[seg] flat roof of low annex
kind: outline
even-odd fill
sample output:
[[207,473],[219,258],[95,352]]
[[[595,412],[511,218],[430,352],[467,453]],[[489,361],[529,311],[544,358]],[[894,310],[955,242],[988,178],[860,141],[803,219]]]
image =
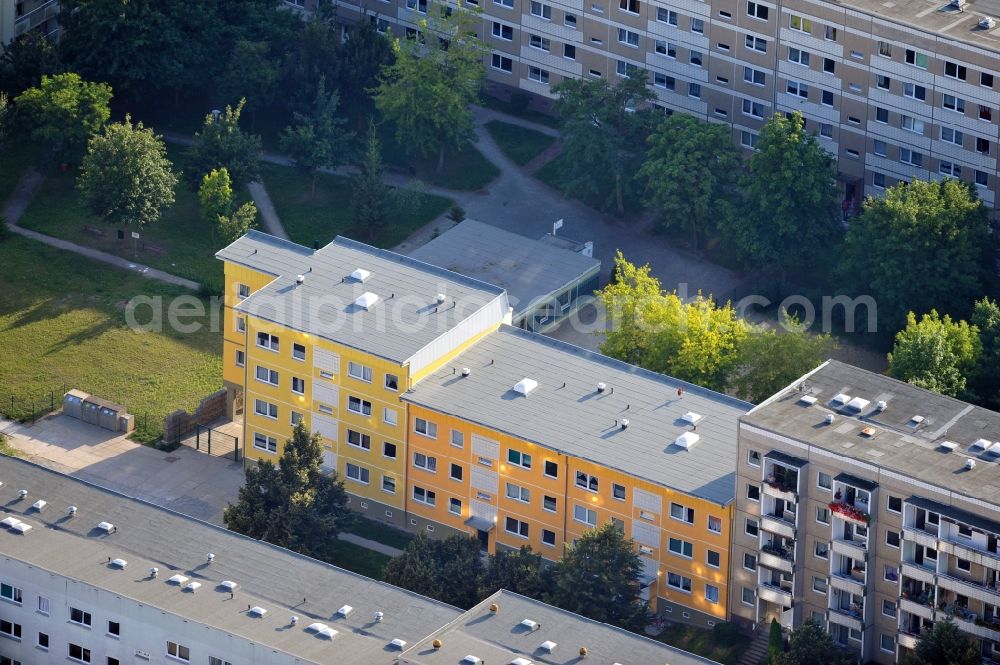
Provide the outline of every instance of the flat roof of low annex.
[[[752,404],[656,373],[548,337],[504,325],[402,395],[405,401],[481,425],[487,428],[647,480],[724,506],[734,499],[738,418],[749,410]],[[524,397],[513,386],[526,377],[539,384]],[[675,442],[683,434],[698,436],[697,441],[687,450]],[[694,426],[682,419],[689,412],[700,416]],[[462,377],[463,367],[470,368],[470,376]],[[602,393],[597,390],[598,382],[607,385]],[[622,419],[628,419],[628,428],[622,429]]]
[[544,241],[530,238],[487,224],[473,220],[466,220],[409,253],[411,257],[506,289],[516,317],[528,309],[532,303],[554,294],[568,286],[600,270],[601,261]]
[[[22,460],[0,455],[0,511],[34,527],[23,536],[0,528],[0,557],[7,557],[108,591],[161,610],[317,664],[394,664],[400,652],[388,644],[396,638],[413,643],[458,617],[462,610],[395,587],[98,487]],[[166,580],[177,573],[203,584],[196,593],[186,592]],[[339,632],[329,641],[304,630],[314,622],[322,622]],[[226,579],[238,583],[234,598],[217,586]],[[260,606],[268,611],[264,618],[249,617],[247,606]],[[110,558],[126,559],[128,567],[123,571],[105,563]],[[115,525],[114,533],[106,534],[96,527],[101,521]],[[345,604],[355,608],[346,618],[335,614]],[[39,498],[48,502],[41,512],[31,507]],[[385,612],[382,623],[373,623],[374,611]],[[150,578],[147,570],[158,566],[158,577]],[[78,507],[74,517],[66,514],[69,505]],[[26,488],[28,496],[21,500],[17,490]],[[298,624],[291,628],[289,618],[299,616]],[[205,563],[209,552],[216,555],[211,563]]]
[[[276,324],[331,340],[401,364],[439,337],[470,317],[485,310],[498,322],[508,310],[504,289],[398,254],[339,236],[317,251],[252,230],[217,253],[216,258],[275,276],[274,280],[238,304],[235,309]],[[356,305],[357,298],[370,292],[378,298],[370,307]],[[369,273],[363,281],[350,277],[358,268]]]
[[[895,379],[834,360],[830,360],[756,407],[742,418],[742,423],[793,439],[835,454],[936,486],[944,493],[952,492],[1000,506],[1000,447],[991,452],[978,447],[970,448],[977,441],[986,440],[988,446],[1000,442],[1000,413],[929,391]],[[850,409],[832,399],[839,395],[863,400]],[[976,461],[975,469],[965,470],[965,461],[970,458]],[[803,395],[816,399],[811,405],[802,401]],[[824,422],[828,415],[833,415],[833,423]],[[885,401],[885,409],[880,411],[877,404]]]
[[[711,665],[715,662],[611,625],[597,622],[506,590],[501,590],[490,596],[443,628],[410,647],[400,657],[400,663],[406,665],[452,665],[461,663],[468,654],[479,658],[483,663],[505,665],[520,656],[533,663],[560,664],[582,662],[592,662],[606,665]],[[579,658],[581,646],[587,649],[586,660]],[[521,624],[525,619],[536,623],[535,628]],[[434,648],[433,640],[440,640],[441,648]],[[550,649],[542,647],[543,643],[549,643]]]

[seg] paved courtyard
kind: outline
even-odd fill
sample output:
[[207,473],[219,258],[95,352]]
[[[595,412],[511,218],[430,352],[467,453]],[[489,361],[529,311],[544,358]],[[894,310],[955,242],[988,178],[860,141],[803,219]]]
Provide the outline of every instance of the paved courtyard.
[[31,461],[103,487],[177,511],[205,521],[222,525],[222,512],[227,503],[234,501],[243,480],[242,464],[229,459],[208,455],[184,446],[169,453],[135,443],[120,435],[58,413],[43,419],[31,426],[0,420],[0,431],[11,437],[10,443],[25,454]]

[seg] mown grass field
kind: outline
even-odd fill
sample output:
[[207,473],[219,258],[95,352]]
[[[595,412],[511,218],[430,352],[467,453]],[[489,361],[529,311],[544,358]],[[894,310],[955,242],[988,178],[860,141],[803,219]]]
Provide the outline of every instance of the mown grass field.
[[488,122],[485,126],[504,154],[518,165],[523,166],[530,162],[547,149],[555,142],[555,138],[539,132],[508,123],[495,120]]

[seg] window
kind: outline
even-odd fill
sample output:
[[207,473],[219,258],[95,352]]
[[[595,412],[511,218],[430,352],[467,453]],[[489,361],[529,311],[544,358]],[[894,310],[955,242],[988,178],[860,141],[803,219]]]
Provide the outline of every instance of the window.
[[816,507],[816,522],[822,524],[829,524],[830,516],[830,512],[828,507]]
[[576,46],[571,44],[564,44],[564,57],[571,60],[575,60],[576,50]]
[[883,599],[882,604],[882,614],[888,617],[895,618],[897,615],[897,609],[896,604],[893,600]]
[[297,343],[293,343],[292,357],[297,360],[305,360],[306,356],[306,348],[304,345]]
[[[0,586],[0,598],[19,604],[22,604],[22,590],[9,584],[3,583]],[[47,598],[46,600],[46,610],[48,605]]]
[[413,458],[413,466],[430,472],[436,472],[436,468],[437,462],[436,457],[427,455],[419,452],[415,452]]
[[984,87],[992,88],[994,83],[994,78],[993,74],[982,72],[980,78],[980,85]]
[[884,75],[878,74],[876,76],[876,86],[881,89],[889,90],[891,85],[891,78]]
[[966,559],[961,558],[957,558],[956,563],[956,567],[960,570],[967,572],[971,571],[971,561]]
[[713,568],[721,568],[721,556],[719,552],[712,550],[706,550],[706,565]]
[[828,41],[837,41],[837,28],[830,26],[825,26],[824,39]]
[[533,48],[546,52],[550,52],[550,40],[535,34],[529,34],[529,45]]
[[787,90],[788,94],[804,98],[808,98],[808,92],[809,90],[808,85],[802,82],[793,81],[789,80],[787,83]]
[[47,615],[49,614],[49,598],[42,596],[38,596],[37,611],[40,613]]
[[368,367],[352,361],[348,363],[348,374],[353,378],[370,383],[372,379],[372,369]]
[[967,70],[965,66],[947,60],[944,64],[944,75],[947,77],[959,79],[965,81],[967,77]]
[[764,20],[768,20],[769,11],[768,7],[758,3],[749,1],[747,3],[747,15],[753,18]]
[[724,19],[727,20],[731,20],[732,17],[731,12],[724,10],[719,9],[718,13],[719,17]]
[[257,346],[276,352],[279,350],[279,339],[276,335],[272,335],[264,332],[257,332]]
[[626,490],[625,486],[617,483],[612,483],[612,495],[614,499],[621,500],[625,501],[626,497]]
[[564,17],[564,24],[574,29],[576,28],[577,24],[577,18],[574,14],[566,13]]
[[499,55],[501,54],[494,53],[492,56],[492,60],[491,67],[494,69],[508,73],[512,73],[512,62],[511,58]]
[[850,52],[850,56],[855,59],[859,60],[863,60],[864,59],[864,55],[865,54],[860,51],[856,50],[851,50]]
[[238,349],[235,352],[235,365],[241,367],[245,366],[245,351]]
[[862,90],[861,85],[854,82],[850,82],[852,83],[849,83],[849,89],[853,92],[859,92],[859,94]]
[[811,33],[811,21],[802,17],[795,15],[790,15],[790,23],[789,27],[793,30],[807,33]]
[[4,635],[4,636],[20,640],[22,635],[22,625],[4,619],[0,619],[0,634]]
[[900,120],[902,129],[922,135],[924,132],[924,122],[922,121],[906,115],[901,115]]
[[260,450],[271,453],[276,453],[277,441],[274,437],[267,436],[263,434],[254,432],[254,448]]
[[757,521],[749,518],[747,518],[745,524],[745,534],[752,537],[757,537],[759,534],[759,525]]
[[530,503],[530,489],[508,482],[506,485],[506,497],[521,502],[526,503]]
[[701,88],[700,84],[691,82],[688,85],[688,96],[696,99],[700,99],[701,92]]
[[[742,114],[760,119],[764,118],[765,108],[763,104],[749,99],[742,99]],[[758,455],[758,462],[755,466],[759,466],[759,452]]]
[[701,52],[694,50],[689,50],[689,60],[690,64],[701,67],[703,63],[703,55]]
[[359,432],[352,429],[347,429],[347,443],[352,446],[368,451],[371,447],[371,439],[370,435]]
[[413,500],[417,502],[432,506],[436,505],[436,492],[418,486],[414,486],[413,491]]
[[896,651],[895,646],[895,637],[884,633],[880,634],[880,649],[884,652],[895,654]]
[[975,170],[975,185],[984,187],[988,186],[988,173],[980,170]]
[[705,587],[705,599],[710,603],[717,604],[719,601],[719,591],[718,587],[712,585],[706,584]]
[[348,401],[348,410],[354,413],[366,416],[371,416],[372,405],[369,401],[353,396],[349,396]]
[[668,549],[673,554],[687,558],[691,558],[693,554],[693,547],[692,543],[679,539],[671,537],[668,541]]
[[759,138],[756,133],[746,130],[741,130],[740,141],[742,146],[751,149],[755,149]]
[[619,0],[619,6],[621,10],[626,11],[632,13],[640,13],[641,6],[639,0]]
[[821,123],[819,133],[820,137],[828,139],[833,139],[833,125],[826,123]]
[[[233,665],[228,661],[226,661],[221,658],[209,655],[209,661],[208,665]],[[111,665],[110,663],[107,665]]]
[[834,104],[834,95],[832,91],[828,90],[821,90],[821,105],[832,107]]
[[464,469],[460,464],[451,463],[450,465],[449,476],[451,479],[459,481],[463,480],[464,473]]
[[427,14],[427,0],[406,0],[406,5],[408,9],[415,10],[421,13]]
[[654,49],[656,53],[672,59],[676,58],[676,45],[663,40],[655,40]]
[[549,84],[550,75],[549,71],[533,66],[529,66],[528,76],[529,80],[544,84]]
[[978,107],[978,116],[980,120],[987,121],[992,121],[992,109],[990,106],[979,104]]
[[708,516],[708,530],[713,533],[721,533],[722,527],[722,521],[720,518],[713,516]]
[[767,53],[767,40],[763,38],[747,34],[745,37],[745,48],[749,50],[754,50],[763,53]]
[[928,66],[928,56],[923,53],[917,52],[911,49],[906,49],[905,54],[905,62],[907,63],[926,70]]
[[599,482],[597,477],[577,470],[575,482],[576,486],[593,492],[597,492],[599,488]]
[[493,5],[501,6],[507,8],[513,8],[514,4],[513,0],[493,0]]
[[675,503],[671,503],[670,510],[670,514],[671,518],[691,524],[693,524],[695,520],[695,513],[694,509],[686,507],[680,504]]
[[555,497],[547,495],[543,495],[543,502],[542,506],[545,511],[552,512],[556,512],[557,508],[557,500]]
[[900,147],[900,163],[908,164],[919,167],[922,166],[923,158],[922,153],[906,148]]
[[821,559],[827,559],[829,551],[828,545],[826,542],[817,540],[814,545],[814,556]]
[[236,328],[237,332],[242,333],[246,333],[246,321],[245,317],[236,317]]
[[37,635],[37,639],[36,643],[38,647],[47,650],[49,647],[49,637],[47,634],[39,632]]
[[542,529],[542,544],[549,546],[555,546],[556,538],[555,532],[547,529]]
[[691,18],[690,27],[691,32],[702,34],[704,33],[704,23],[703,19],[697,18]]
[[120,636],[120,623],[115,621],[110,621],[110,619],[107,623],[107,634],[116,636]]
[[532,464],[531,455],[523,453],[513,448],[509,449],[507,458],[509,463],[519,466],[526,469],[530,469]]
[[389,459],[396,459],[397,455],[397,446],[395,443],[384,441],[383,444],[383,456]]
[[749,553],[744,553],[743,562],[743,567],[750,571],[755,571],[757,567],[757,556]]
[[949,127],[941,127],[941,140],[945,142],[954,144],[962,147],[964,140],[964,133]]
[[528,523],[509,516],[505,518],[505,532],[524,538],[528,538],[529,534],[529,527]]
[[530,5],[530,13],[535,16],[543,18],[547,20],[551,20],[551,7],[536,0],[531,0]]
[[68,646],[68,654],[70,659],[80,662],[87,663],[91,663],[91,655],[90,650],[79,645],[70,643]]
[[251,291],[249,286],[244,284],[237,284],[238,296],[241,300],[246,298],[250,296]]
[[259,365],[255,367],[255,376],[257,380],[275,386],[279,385],[279,374],[276,370],[271,370],[265,367]]
[[749,500],[756,502],[760,502],[760,486],[758,485],[748,483],[746,487],[746,495]]
[[671,25],[676,26],[678,25],[678,16],[676,11],[666,9],[662,7],[657,7],[657,21]]
[[946,109],[961,113],[965,113],[965,100],[949,94],[944,94],[942,106]]
[[581,505],[574,505],[574,519],[579,522],[586,524],[591,527],[595,527],[597,523],[597,516],[596,511],[592,510]]
[[512,41],[513,35],[513,27],[499,22],[493,22],[492,27],[492,32],[493,36],[506,41]]
[[392,494],[396,494],[396,480],[389,476],[383,475],[381,487],[383,491]]
[[923,86],[905,82],[903,84],[903,95],[907,97],[913,98],[924,102],[926,98],[926,88]]
[[884,580],[895,583],[899,581],[899,568],[895,566],[888,565],[884,565]]
[[690,578],[672,572],[668,572],[667,579],[667,584],[672,588],[685,592],[690,593],[692,586]]
[[873,144],[873,151],[875,155],[883,157],[887,157],[887,145],[885,141],[880,140],[876,139]]
[[900,533],[895,531],[886,531],[886,544],[891,547],[899,549],[900,545]]
[[951,176],[957,178],[961,177],[961,167],[958,165],[948,161],[942,160],[939,163],[939,172],[942,174]]
[[880,107],[876,107],[876,112],[875,117],[876,121],[883,124],[887,124],[889,121],[889,114],[888,109]]
[[749,605],[755,605],[755,590],[752,588],[743,587],[741,593],[741,600],[744,604]]
[[70,620],[71,622],[87,626],[92,626],[92,618],[91,614],[80,609],[70,607]]
[[758,70],[745,66],[744,71],[743,80],[746,82],[762,86],[766,84],[766,74],[764,71]]
[[363,484],[368,484],[370,479],[370,472],[368,468],[364,467],[348,462],[346,465],[346,476],[350,479]]
[[675,78],[659,72],[654,72],[654,86],[670,90],[675,90],[676,81]]
[[885,178],[885,174],[878,172],[873,172],[873,186],[880,189],[884,189],[886,185]]
[[990,151],[990,143],[988,139],[982,138],[977,137],[976,142],[976,151],[982,154],[988,155]]
[[544,475],[553,478],[558,478],[558,465],[555,461],[546,460],[544,463]]
[[414,423],[414,431],[417,433],[430,438],[436,438],[437,434],[437,424],[421,418],[415,418]]
[[618,42],[633,47],[639,47],[639,34],[624,28],[618,28]]
[[[835,60],[828,58],[824,58],[823,71],[826,73],[835,74]],[[859,91],[861,86],[857,86]]]
[[190,652],[188,647],[172,642],[167,641],[167,655],[173,658],[187,662],[190,660]]
[[814,576],[812,579],[812,589],[818,593],[825,594],[827,591],[827,581],[825,577]]
[[462,502],[460,499],[453,497],[449,497],[449,512],[456,515],[462,515]]

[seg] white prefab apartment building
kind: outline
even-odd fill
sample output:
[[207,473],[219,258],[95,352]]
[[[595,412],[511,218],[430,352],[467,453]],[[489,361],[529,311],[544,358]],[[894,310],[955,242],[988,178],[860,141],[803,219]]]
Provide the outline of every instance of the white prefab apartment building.
[[649,663],[705,665],[708,661],[647,639],[502,590],[468,612],[77,480],[20,460],[0,456],[0,665],[35,665],[44,663],[250,665],[320,664],[357,665],[408,663],[413,665],[458,662],[468,653],[483,662],[530,662],[544,641],[558,658],[574,658],[582,645],[600,662],[642,665]]

